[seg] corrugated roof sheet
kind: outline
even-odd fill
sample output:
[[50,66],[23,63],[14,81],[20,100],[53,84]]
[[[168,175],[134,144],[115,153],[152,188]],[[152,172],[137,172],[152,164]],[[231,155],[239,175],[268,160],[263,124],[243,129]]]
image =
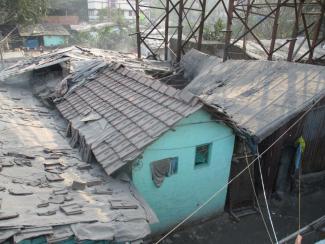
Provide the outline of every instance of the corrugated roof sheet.
[[70,34],[62,25],[50,24],[33,24],[35,25],[22,26],[18,28],[18,29],[20,36],[69,36]]
[[190,61],[195,59],[195,62],[203,61],[208,57],[196,51],[191,51],[184,61],[185,72],[192,81],[185,89],[199,96],[203,102],[211,106],[226,117],[235,126],[246,134],[254,136],[257,141],[261,141],[282,125],[287,122],[304,109],[324,95],[325,91],[325,69],[321,66],[293,63],[282,61],[273,62],[269,61],[258,61],[232,60],[222,63],[218,60],[206,67],[198,67]]
[[127,163],[137,158],[143,152],[144,148],[157,139],[163,133],[169,130],[176,122],[189,115],[201,108],[202,104],[191,94],[185,91],[180,91],[164,84],[159,81],[147,78],[138,73],[129,70],[120,65],[110,65],[98,74],[96,78],[78,87],[70,93],[66,95],[63,99],[57,106],[64,117],[70,121],[70,130],[77,133],[79,144],[86,145],[87,151],[91,150],[97,160],[109,175]]

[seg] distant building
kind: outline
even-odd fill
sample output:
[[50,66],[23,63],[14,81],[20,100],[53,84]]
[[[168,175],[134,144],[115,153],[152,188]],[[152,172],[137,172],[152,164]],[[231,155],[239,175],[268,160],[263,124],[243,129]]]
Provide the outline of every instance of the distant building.
[[88,0],[88,17],[89,21],[97,21],[99,20],[99,16],[100,10],[107,9],[108,9],[108,6],[109,0]]
[[[107,20],[114,10],[120,10],[126,20],[130,21],[134,21],[135,19],[135,14],[132,8],[128,3],[127,0],[88,0],[88,15],[89,21],[99,21],[100,19],[100,11],[106,9],[107,11],[106,20]],[[142,1],[142,5],[146,5],[148,1]]]
[[35,25],[31,25],[18,28],[19,34],[23,39],[24,47],[31,49],[37,49],[43,46],[47,48],[62,46],[66,45],[68,41],[70,34],[62,25],[37,24]]
[[55,1],[49,1],[48,11],[47,15],[44,19],[45,24],[46,23],[54,24],[71,25],[75,25],[79,24],[80,21],[86,21],[88,20],[87,7],[87,0],[79,0],[69,1],[61,0],[57,0]]

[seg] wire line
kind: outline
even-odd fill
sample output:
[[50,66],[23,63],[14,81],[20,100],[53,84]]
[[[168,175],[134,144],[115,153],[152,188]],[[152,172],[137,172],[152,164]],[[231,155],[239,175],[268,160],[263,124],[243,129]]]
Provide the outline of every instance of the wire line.
[[270,211],[266,195],[266,193],[265,189],[263,176],[261,166],[260,157],[258,149],[258,146],[257,148],[257,153],[258,165],[260,177],[262,187],[263,191],[263,194],[266,206],[269,219],[273,233],[273,234],[275,238],[276,244],[278,244],[278,241],[276,233],[273,222]]
[[[258,197],[256,191],[252,175],[249,167],[248,166],[248,171],[250,178],[250,180],[252,185],[253,191],[258,207],[258,208],[260,212],[261,217],[266,230],[271,243],[273,244],[273,240],[271,236],[270,232],[268,228],[268,226],[264,217],[264,215],[261,208]],[[246,148],[246,144],[244,143],[245,160],[247,165],[249,165],[247,154]]]

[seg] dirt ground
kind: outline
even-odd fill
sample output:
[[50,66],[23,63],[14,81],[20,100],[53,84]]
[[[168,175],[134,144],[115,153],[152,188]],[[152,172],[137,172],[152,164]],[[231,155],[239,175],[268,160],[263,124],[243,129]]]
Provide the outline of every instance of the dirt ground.
[[[213,244],[217,243],[228,244],[238,243],[243,244],[249,244],[270,243],[266,230],[263,224],[262,219],[259,214],[255,214],[244,217],[242,217],[238,223],[232,220],[228,214],[226,213],[220,216],[201,224],[194,225],[172,234],[161,243],[168,244],[183,244],[188,243],[201,244]],[[270,201],[270,207],[271,213],[278,239],[278,241],[298,230],[298,201],[296,196],[292,195],[282,202]],[[313,189],[302,196],[301,203],[301,225],[302,227],[325,215],[325,183],[314,185]],[[302,244],[309,244],[314,243],[320,239],[320,232],[315,232],[304,237]],[[265,206],[263,203],[262,209],[266,218]],[[264,202],[261,198],[261,204]],[[271,227],[268,228],[271,232]]]

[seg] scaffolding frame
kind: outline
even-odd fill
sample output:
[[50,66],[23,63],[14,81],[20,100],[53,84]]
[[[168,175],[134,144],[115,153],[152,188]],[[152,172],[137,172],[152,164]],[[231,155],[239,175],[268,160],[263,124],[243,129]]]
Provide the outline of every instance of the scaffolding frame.
[[[318,46],[325,40],[324,35],[320,38],[321,28],[325,21],[324,15],[325,9],[325,0],[275,0],[275,2],[269,2],[269,0],[228,0],[228,4],[225,0],[161,0],[153,1],[160,5],[144,4],[144,0],[126,0],[135,12],[136,18],[136,30],[137,42],[138,58],[141,58],[141,45],[145,46],[155,58],[160,47],[164,46],[164,59],[167,60],[169,51],[173,52],[169,47],[170,40],[177,34],[177,42],[175,56],[176,62],[179,62],[189,41],[194,39],[198,50],[202,49],[203,34],[206,21],[218,6],[222,7],[227,17],[226,29],[224,30],[223,55],[223,60],[225,61],[230,58],[229,49],[240,41],[245,52],[248,38],[253,39],[261,48],[266,55],[268,60],[274,60],[273,55],[287,45],[288,48],[287,61],[294,62],[300,62],[307,56],[307,62],[312,63],[324,60],[324,55],[314,60],[314,49]],[[283,8],[288,8],[293,11],[294,18],[294,22],[292,26],[291,35],[284,43],[277,47],[275,45],[279,30],[279,20],[281,12]],[[270,33],[270,45],[266,46],[254,31],[262,24],[272,22]],[[235,20],[241,24],[244,31],[237,37],[233,37],[233,21]],[[160,16],[154,20],[146,14],[146,10],[150,11],[154,9],[161,12]],[[199,17],[192,25],[188,18],[192,11],[199,13]],[[305,42],[307,42],[308,50],[298,58],[297,56],[298,51]],[[172,13],[178,17],[177,26],[170,26],[170,17]],[[160,41],[159,48],[155,50],[150,46],[150,40]],[[144,16],[148,24],[144,30],[140,23],[140,15]],[[295,49],[297,37],[304,34],[304,41]],[[311,24],[308,25],[307,16],[316,16]],[[189,32],[184,39],[183,30],[186,26]],[[207,1],[213,1],[213,5],[207,10]],[[151,33],[158,33],[159,37],[152,37]],[[257,22],[251,20],[256,17],[260,17]],[[164,23],[164,31],[158,28]]]

